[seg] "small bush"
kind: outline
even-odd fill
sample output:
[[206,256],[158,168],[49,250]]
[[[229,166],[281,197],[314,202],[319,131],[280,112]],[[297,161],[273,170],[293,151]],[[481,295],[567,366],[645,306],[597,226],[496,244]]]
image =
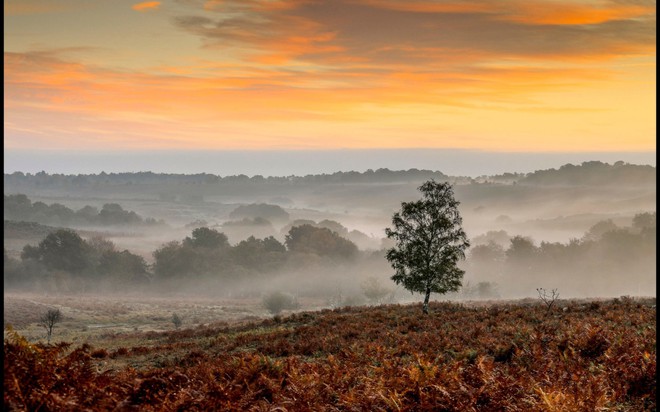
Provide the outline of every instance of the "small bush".
[[171,320],[174,325],[176,329],[179,329],[183,322],[181,318],[177,313],[173,313]]
[[277,315],[283,310],[287,310],[296,309],[300,306],[296,299],[292,296],[281,292],[274,292],[264,296],[262,302],[263,306],[273,315]]
[[49,344],[51,339],[52,334],[55,324],[56,324],[62,321],[63,317],[62,312],[58,309],[49,309],[46,313],[42,314],[39,321],[40,325],[46,329],[47,333],[47,340]]

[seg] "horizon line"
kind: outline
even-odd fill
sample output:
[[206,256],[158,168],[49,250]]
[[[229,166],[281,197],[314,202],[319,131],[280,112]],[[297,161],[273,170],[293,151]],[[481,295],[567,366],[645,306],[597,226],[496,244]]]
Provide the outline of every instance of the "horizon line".
[[545,169],[557,168],[565,164],[580,164],[586,161],[599,161],[612,164],[618,161],[656,167],[656,151],[642,151],[542,152],[499,152],[477,149],[423,149],[417,148],[395,149],[380,148],[376,149],[272,150],[200,150],[196,149],[178,150],[166,149],[143,151],[128,150],[106,151],[80,150],[76,151],[45,150],[4,150],[4,172],[10,174],[17,171],[27,173],[74,174],[123,173],[146,171],[157,173],[184,174],[246,175],[279,176],[324,174],[346,171],[364,172],[369,169],[409,170],[413,169],[439,171],[446,175],[475,177],[508,173],[524,173]]

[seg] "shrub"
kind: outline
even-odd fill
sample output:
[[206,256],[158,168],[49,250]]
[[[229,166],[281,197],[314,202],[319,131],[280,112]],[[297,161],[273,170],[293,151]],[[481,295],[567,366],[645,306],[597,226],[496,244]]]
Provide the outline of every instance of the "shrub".
[[46,329],[47,333],[47,339],[50,344],[50,342],[54,326],[58,323],[63,319],[63,315],[59,309],[50,309],[41,316],[39,321],[40,325]]
[[177,313],[173,313],[171,320],[174,325],[176,329],[179,329],[183,322],[181,318]]
[[263,297],[262,304],[271,314],[275,315],[279,314],[283,310],[287,310],[296,309],[300,306],[297,300],[293,296],[280,292],[273,292]]

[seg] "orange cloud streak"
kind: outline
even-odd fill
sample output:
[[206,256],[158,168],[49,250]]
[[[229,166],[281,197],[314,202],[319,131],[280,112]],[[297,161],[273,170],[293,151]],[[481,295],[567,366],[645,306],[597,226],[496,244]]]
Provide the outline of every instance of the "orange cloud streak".
[[572,2],[529,2],[524,1],[517,4],[515,9],[511,9],[511,13],[501,18],[527,24],[572,25],[590,25],[603,23],[616,20],[622,20],[652,15],[655,13],[655,7],[651,7],[628,4],[603,4],[591,5]]
[[574,25],[597,24],[609,21],[633,18],[655,14],[655,6],[648,6],[602,1],[589,4],[585,3],[553,0],[544,0],[536,1],[518,0],[503,2],[482,1],[476,0],[462,1],[458,0],[445,2],[429,1],[373,0],[363,0],[362,3],[377,8],[383,8],[400,11],[424,13],[479,13],[490,14],[498,18],[528,24]]
[[425,13],[470,13],[489,12],[493,10],[492,2],[466,1],[443,2],[427,1],[412,1],[390,0],[363,0],[362,3],[377,8],[384,8],[392,10]]
[[133,10],[140,11],[144,11],[156,9],[161,5],[161,1],[145,1],[147,2],[143,2],[133,5],[132,8]]
[[243,77],[215,77],[209,78],[117,72],[68,63],[51,57],[30,56],[7,53],[5,57],[6,109],[40,108],[55,112],[82,113],[86,115],[120,119],[167,118],[185,128],[185,123],[224,122],[269,122],[314,121],[348,123],[379,122],[385,112],[397,107],[403,108],[402,113],[407,111],[406,107],[427,107],[421,112],[446,107],[466,108],[479,106],[508,110],[510,105],[519,106],[534,103],[534,93],[580,87],[609,78],[608,71],[524,68],[484,68],[468,73],[406,73],[358,74],[291,73],[262,70]]

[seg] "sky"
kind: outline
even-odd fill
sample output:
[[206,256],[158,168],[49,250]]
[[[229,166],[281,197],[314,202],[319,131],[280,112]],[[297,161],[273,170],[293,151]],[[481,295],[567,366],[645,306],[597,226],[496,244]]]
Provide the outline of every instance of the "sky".
[[503,0],[174,0],[170,1],[4,0],[4,140],[5,162],[14,155],[45,154],[63,159],[72,153],[156,153],[160,151],[223,151],[227,153],[260,152],[426,149],[511,153],[656,153],[656,6],[653,0]]

